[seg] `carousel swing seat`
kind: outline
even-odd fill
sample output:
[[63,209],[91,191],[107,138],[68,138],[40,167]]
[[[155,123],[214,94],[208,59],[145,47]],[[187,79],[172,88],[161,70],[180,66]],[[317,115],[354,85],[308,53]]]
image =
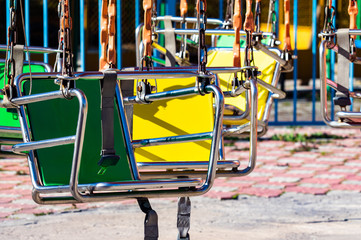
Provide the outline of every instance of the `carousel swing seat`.
[[[24,92],[18,91],[20,97],[13,99],[14,103],[19,105],[18,109],[24,138],[24,143],[12,146],[15,153],[28,152],[31,174],[34,186],[33,197],[36,202],[43,203],[85,202],[89,201],[112,200],[116,198],[168,196],[191,195],[198,195],[208,191],[212,184],[219,143],[221,126],[220,117],[222,113],[223,99],[221,93],[214,89],[219,101],[211,137],[212,141],[209,156],[207,178],[160,179],[142,180],[137,168],[124,109],[119,82],[116,86],[116,93],[114,115],[114,144],[116,153],[121,158],[115,166],[108,167],[104,174],[99,174],[99,154],[101,150],[101,134],[100,85],[98,80],[103,78],[103,72],[76,73],[75,89],[70,89],[67,96],[53,81],[58,77],[56,73],[52,74],[45,74],[33,73],[32,95],[26,96],[29,86],[29,74],[24,74],[17,78],[16,84],[18,89],[23,85]],[[118,79],[128,79],[133,76],[153,78],[151,72],[118,72]],[[160,72],[152,74],[158,79],[165,78],[172,78],[172,72]],[[193,77],[197,73],[187,72],[178,72],[176,76]],[[56,196],[57,193],[67,193],[67,196]],[[173,97],[178,97],[181,93],[175,92]],[[161,141],[171,141],[166,137]],[[165,93],[168,97],[173,93]],[[42,197],[43,194],[52,196]],[[152,139],[145,139],[147,143]]]

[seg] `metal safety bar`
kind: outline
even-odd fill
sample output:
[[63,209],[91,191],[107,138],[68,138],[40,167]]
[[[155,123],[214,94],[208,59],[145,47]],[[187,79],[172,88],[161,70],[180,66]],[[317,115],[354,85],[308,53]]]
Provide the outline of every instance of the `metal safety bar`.
[[[26,52],[42,54],[47,53],[47,54],[54,53],[62,53],[62,50],[55,49],[46,47],[38,47],[30,46],[25,48],[24,49],[25,53]],[[1,44],[0,45],[0,51],[7,51],[8,49],[7,45]]]
[[[184,19],[183,17],[173,17],[173,15],[170,19],[171,21],[176,22],[183,22],[185,20],[185,22],[190,23],[197,23],[197,18],[193,17],[187,17]],[[216,18],[207,18],[207,24],[218,25],[222,25],[225,23],[221,20]],[[152,21],[164,21],[166,17],[164,16],[158,16],[154,18],[153,16]]]
[[[230,29],[206,29],[205,34],[208,35],[234,35],[234,30]],[[199,34],[197,29],[174,29],[174,33],[180,35],[195,35]],[[164,29],[156,29],[154,33],[163,34],[167,31]],[[262,32],[262,36],[273,36],[273,33],[266,32]],[[240,31],[240,35],[246,35],[246,32],[242,30]],[[253,33],[253,35],[260,35],[260,33]]]
[[[210,157],[208,164],[207,177],[199,187],[194,187],[200,184],[199,179],[177,179],[144,181],[140,181],[138,170],[135,162],[134,153],[130,149],[130,134],[127,126],[120,88],[118,83],[116,91],[117,100],[119,105],[119,112],[127,146],[127,150],[130,157],[130,163],[135,182],[99,183],[80,185],[78,183],[78,178],[85,127],[87,111],[87,103],[85,95],[79,90],[75,89],[70,90],[71,96],[77,97],[80,106],[79,110],[78,125],[75,136],[72,172],[69,186],[44,186],[41,182],[33,150],[34,145],[27,145],[29,151],[29,162],[32,181],[34,187],[33,196],[34,200],[39,203],[62,203],[112,200],[121,198],[138,197],[183,196],[201,195],[209,190],[213,183],[216,171],[216,162],[218,158],[218,148],[220,143],[222,123],[223,107],[224,102],[223,95],[220,89],[213,85],[206,86],[206,91],[214,94],[215,98],[216,108],[212,143]],[[18,104],[31,103],[46,100],[46,94],[51,99],[64,97],[61,91],[47,93],[28,96],[24,96],[14,99]],[[25,144],[31,142],[28,125],[25,113],[24,106],[20,105],[18,109]],[[88,73],[75,73],[76,79],[99,79],[103,77],[103,73],[99,72]],[[32,80],[47,79],[51,80],[57,78],[56,72],[51,74],[33,73]],[[16,78],[15,86],[17,87],[18,95],[21,96],[20,86],[22,82],[30,78],[29,74],[22,74]],[[73,197],[66,196],[44,197],[40,196],[41,193],[65,193],[71,193]],[[118,72],[118,79],[129,79],[129,72]],[[90,192],[97,190],[106,192],[100,193],[95,193],[91,196],[83,193],[84,189],[91,190]],[[149,72],[137,72],[137,77],[141,78],[150,77]],[[126,190],[148,189],[149,188],[167,188],[162,190],[130,191]],[[164,78],[170,78],[169,73],[163,72],[154,75],[163,75]],[[70,143],[56,139],[51,143],[52,145],[56,140],[61,145]],[[168,189],[168,187],[182,187],[181,189]],[[197,74],[183,73],[187,76]],[[123,192],[108,192],[114,190]],[[50,144],[50,140],[45,143]],[[15,146],[14,149],[20,149]],[[176,72],[174,75],[179,76]]]
[[[327,95],[327,83],[328,81],[326,71],[326,63],[327,65],[326,52],[328,41],[324,39],[321,43],[319,51],[320,51],[320,72],[321,84],[320,88],[321,108],[321,115],[324,121],[328,126],[338,128],[361,128],[361,123],[350,122],[340,121],[333,121],[328,114]],[[361,118],[361,112],[348,112],[340,111],[335,115],[341,119],[346,118]],[[361,33],[360,29],[357,33]],[[355,32],[354,34],[358,35]],[[351,34],[351,29],[350,32]]]
[[[257,130],[258,126],[257,116],[258,108],[258,96],[257,79],[250,79],[251,98],[250,103],[251,107],[250,112],[250,122],[245,124],[241,126],[237,129],[223,129],[222,136],[236,132],[245,131],[249,130],[250,144],[249,157],[247,167],[239,169],[236,162],[232,162],[232,160],[227,160],[223,159],[223,153],[220,157],[220,162],[224,162],[228,167],[233,165],[233,168],[230,170],[226,170],[222,169],[221,165],[219,166],[217,172],[216,170],[217,177],[230,177],[243,176],[247,175],[252,172],[255,167],[256,163],[257,143],[257,138],[258,134]],[[150,179],[160,177],[177,177],[181,176],[194,177],[201,177],[207,175],[207,171],[203,170],[205,166],[201,167],[203,163],[201,162],[197,164],[199,169],[185,170],[183,169],[179,171],[176,169],[172,169],[172,163],[170,162],[161,162],[156,164],[156,168],[169,169],[173,171],[142,171],[140,172],[142,179]]]

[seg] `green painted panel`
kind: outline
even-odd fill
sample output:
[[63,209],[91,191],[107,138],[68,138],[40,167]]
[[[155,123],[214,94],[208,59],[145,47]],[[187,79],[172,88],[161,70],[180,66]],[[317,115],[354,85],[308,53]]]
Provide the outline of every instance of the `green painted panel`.
[[[16,109],[10,109],[0,108],[0,126],[7,127],[20,127],[20,125],[17,114]],[[4,89],[4,73],[5,63],[1,62],[0,63],[0,89]],[[21,138],[21,135],[16,134],[2,133],[0,131],[0,138]],[[31,68],[32,72],[44,72],[46,71],[44,67],[40,65],[31,65]],[[28,65],[24,65],[23,70],[24,74],[29,72],[29,67]],[[0,95],[0,100],[2,100],[4,96]]]
[[[76,83],[76,87],[82,90],[86,95],[88,102],[88,113],[82,157],[81,169],[79,177],[79,183],[106,182],[114,182],[119,181],[132,180],[128,159],[124,142],[124,136],[120,126],[120,120],[117,112],[115,110],[115,140],[116,152],[121,158],[117,165],[108,168],[104,175],[97,174],[100,168],[97,163],[100,159],[101,143],[101,121],[100,98],[100,86],[99,81],[79,80]],[[29,122],[33,136],[32,137],[34,141],[74,135],[75,135],[79,108],[78,100],[75,98],[71,100],[59,99],[30,104],[27,107]],[[43,182],[46,186],[61,185],[69,184],[74,144],[38,150],[35,153],[37,157],[40,170]],[[59,86],[48,80],[33,81],[33,93],[41,93],[58,90]],[[30,87],[28,82],[24,86],[26,90]]]

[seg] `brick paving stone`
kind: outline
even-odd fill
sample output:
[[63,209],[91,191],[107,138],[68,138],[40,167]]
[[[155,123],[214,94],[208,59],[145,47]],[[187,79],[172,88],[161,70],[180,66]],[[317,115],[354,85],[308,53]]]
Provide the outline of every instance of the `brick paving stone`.
[[342,182],[342,184],[351,185],[360,185],[361,187],[361,181],[353,180],[346,180]]
[[285,186],[283,185],[267,184],[255,184],[254,186],[253,184],[253,188],[257,188],[270,189],[278,189],[280,190],[285,188]]
[[40,215],[44,215],[54,213],[51,211],[47,211],[42,209],[38,209],[34,208],[36,209],[22,209],[16,212],[17,215],[22,214],[27,214]]
[[244,180],[258,182],[263,182],[268,181],[270,177],[261,177],[255,176],[254,178],[251,174],[249,175],[244,177]]
[[298,158],[282,158],[277,161],[278,164],[288,166],[301,166],[303,162],[303,160]]
[[230,199],[235,199],[237,195],[237,193],[233,192],[222,192],[210,191],[204,195],[206,197],[219,199],[223,200]]
[[276,156],[271,156],[265,155],[259,156],[257,153],[257,162],[276,162],[276,160],[280,157]]
[[350,174],[355,173],[359,171],[359,169],[351,168],[353,167],[347,167],[341,166],[339,167],[335,167],[329,170],[330,173],[341,173]]
[[353,167],[360,169],[361,169],[361,160],[349,160],[343,165]]
[[323,184],[329,184],[334,185],[339,184],[344,180],[342,179],[334,179],[318,178],[305,178],[300,181],[300,183],[306,183]]
[[361,176],[357,175],[349,175],[348,177],[347,175],[347,180],[352,180],[350,181],[354,180],[357,181],[361,181]]
[[265,197],[270,198],[275,197],[279,197],[284,191],[280,189],[271,189],[253,188],[248,188],[244,189],[240,189],[238,193],[240,194],[253,195],[260,197]]
[[298,152],[294,154],[293,153],[292,157],[299,158],[304,158],[302,159],[309,158],[314,159],[320,156],[319,155],[318,153],[306,152]]
[[15,199],[21,197],[21,195],[17,194],[3,194],[1,191],[0,193],[0,199],[5,198],[10,198]]
[[250,176],[255,177],[270,177],[274,175],[270,172],[254,171],[253,171]]
[[321,172],[323,173],[318,172],[318,175],[315,175],[314,178],[327,179],[340,179],[345,178],[345,175],[344,174],[332,173],[332,174],[328,172]]
[[329,188],[330,186],[329,184],[309,183],[302,183],[297,186],[301,187],[314,188]]
[[26,219],[30,220],[35,218],[37,217],[33,214],[12,214],[14,215],[10,215],[9,218],[14,219]]
[[300,181],[301,179],[302,178],[294,177],[274,177],[272,178],[268,181],[273,182],[288,183],[295,183]]
[[21,210],[21,207],[17,207],[12,204],[2,204],[0,207],[0,213],[13,213],[19,210]]
[[344,184],[339,184],[332,186],[332,190],[344,190],[355,191],[359,192],[361,191],[361,187],[360,185]]
[[321,162],[319,163],[326,162],[333,162],[342,163],[347,159],[344,157],[339,157],[330,156],[326,157],[321,157],[317,158],[317,162]]
[[357,157],[358,155],[358,153],[354,153],[346,152],[343,151],[341,152],[332,153],[332,156],[345,158],[348,159],[353,159]]
[[213,186],[212,189],[212,191],[221,192],[232,192],[237,190],[239,188],[235,187],[223,187]]
[[287,166],[271,165],[265,165],[263,166],[262,166],[258,169],[262,169],[262,171],[266,170],[270,171],[279,172],[283,172],[287,170],[288,168]]
[[6,220],[4,219],[6,218],[12,214],[13,213],[6,213],[0,212],[0,221]]
[[32,190],[33,188],[33,186],[32,185],[24,184],[20,184],[22,185],[18,185],[13,188],[16,190]]
[[297,169],[292,169],[288,171],[287,170],[287,174],[314,174],[315,172],[315,170],[312,170],[299,168]]
[[7,203],[11,203],[14,199],[10,197],[8,198],[7,198],[3,197],[5,198],[0,198],[0,205],[7,204]]
[[308,164],[304,164],[303,163],[302,168],[317,169],[317,170],[322,169],[326,169],[330,168],[330,165],[329,164],[321,163],[306,163]]
[[4,190],[11,189],[17,185],[18,184],[0,184],[0,191]]
[[318,188],[306,187],[296,186],[294,187],[288,187],[284,190],[287,192],[295,192],[307,194],[319,195],[323,195],[327,193],[330,190],[327,188]]
[[315,174],[313,173],[295,173],[291,171],[288,171],[282,174],[275,175],[275,176],[280,177],[294,178],[298,178],[302,179],[305,178],[309,178],[313,176]]

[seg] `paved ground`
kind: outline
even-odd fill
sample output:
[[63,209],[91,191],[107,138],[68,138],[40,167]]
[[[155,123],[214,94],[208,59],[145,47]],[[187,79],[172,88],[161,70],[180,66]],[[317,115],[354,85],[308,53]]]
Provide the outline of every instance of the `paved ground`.
[[[247,177],[217,179],[212,190],[204,196],[193,199],[192,233],[196,238],[239,239],[240,235],[253,239],[359,239],[361,232],[361,210],[359,206],[361,195],[361,154],[359,150],[361,145],[360,130],[337,130],[324,127],[315,127],[311,128],[271,128],[258,147],[257,169]],[[117,203],[78,204],[74,205],[40,206],[31,200],[31,184],[25,159],[12,155],[2,155],[6,158],[0,158],[0,239],[60,239],[76,237],[75,239],[97,239],[104,236],[109,239],[113,236],[118,236],[122,239],[141,239],[142,229],[141,223],[143,217],[133,200]],[[160,217],[161,239],[173,239],[177,235],[174,220],[176,208],[175,199],[153,200]],[[248,156],[248,143],[240,141],[227,141],[227,158],[245,160]],[[297,133],[300,139],[308,135],[314,134],[320,137],[320,133],[328,133],[320,139],[295,142],[270,140],[273,138],[289,138]],[[342,139],[336,139],[335,135]]]

